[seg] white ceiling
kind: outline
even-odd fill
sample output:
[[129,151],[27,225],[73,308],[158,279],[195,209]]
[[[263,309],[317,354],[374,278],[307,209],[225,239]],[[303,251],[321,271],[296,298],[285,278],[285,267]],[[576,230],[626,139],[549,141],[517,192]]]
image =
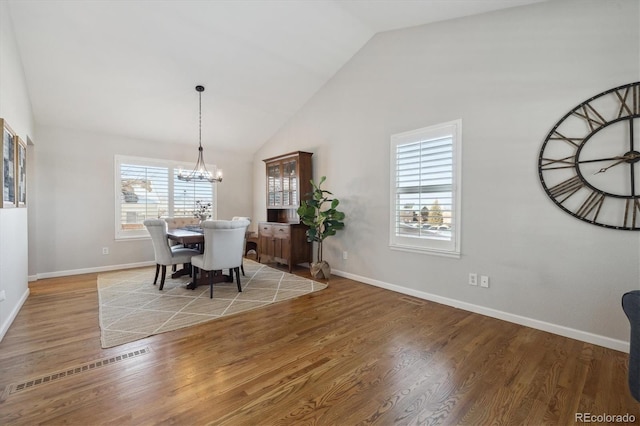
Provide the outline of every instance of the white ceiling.
[[198,96],[194,86],[204,84],[202,129],[203,145],[233,150],[253,152],[288,121],[375,33],[532,3],[546,0],[157,0],[9,0],[9,6],[36,124],[55,125],[148,140],[170,141],[198,146]]

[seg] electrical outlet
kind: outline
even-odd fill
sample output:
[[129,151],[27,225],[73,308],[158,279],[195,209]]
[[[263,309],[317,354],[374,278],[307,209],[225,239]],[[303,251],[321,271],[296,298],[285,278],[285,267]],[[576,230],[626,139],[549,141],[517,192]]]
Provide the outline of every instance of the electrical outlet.
[[104,255],[108,255],[109,253],[109,248],[107,247],[103,247],[102,250],[102,254]]
[[475,273],[469,273],[468,283],[473,286],[477,286],[477,274]]
[[0,291],[0,301],[2,301],[6,300],[6,294],[5,290],[1,290],[3,291]]
[[489,286],[489,277],[487,276],[481,276],[480,283],[481,287],[488,288]]
[[348,258],[348,253],[347,251],[343,251],[343,260],[347,260]]

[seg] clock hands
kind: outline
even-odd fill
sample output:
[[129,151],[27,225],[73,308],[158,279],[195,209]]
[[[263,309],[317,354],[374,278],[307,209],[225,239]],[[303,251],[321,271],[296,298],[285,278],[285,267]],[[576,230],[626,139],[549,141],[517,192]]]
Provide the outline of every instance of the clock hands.
[[619,160],[606,167],[604,167],[595,172],[594,175],[606,172],[610,168],[620,164],[624,162],[630,163],[634,163],[640,160],[640,153],[634,151],[630,151],[624,155],[615,157],[605,158],[586,160],[578,161],[579,164],[598,162],[602,161],[606,161]]
[[627,160],[631,158],[624,158],[606,167],[600,169],[594,173],[594,175],[605,172],[610,168],[627,161]]
[[585,160],[577,161],[577,163],[581,164],[586,163],[590,163],[604,161],[621,160],[625,161],[625,160],[629,159],[626,155],[624,156],[619,156],[607,158],[601,158],[597,159]]
[[[633,164],[640,161],[640,153],[634,149],[634,135],[633,120],[629,120],[629,131],[630,135],[629,140],[629,146],[630,150],[622,156],[618,156],[576,161],[575,164],[579,164],[592,163],[606,161],[615,161],[615,162],[606,167],[601,168],[593,174],[595,175],[605,173],[608,169],[625,162],[629,164]],[[631,178],[632,194],[635,195],[635,187],[634,168],[631,166]],[[568,157],[562,160],[570,159],[572,157]]]

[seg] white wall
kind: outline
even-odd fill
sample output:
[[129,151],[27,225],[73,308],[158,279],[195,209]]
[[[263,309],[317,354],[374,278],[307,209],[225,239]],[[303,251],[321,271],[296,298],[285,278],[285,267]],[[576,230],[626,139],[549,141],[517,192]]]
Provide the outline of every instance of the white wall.
[[[0,341],[6,332],[28,295],[27,269],[28,255],[27,208],[5,208],[0,210],[0,291],[4,291],[6,295],[6,301],[0,301]],[[14,131],[25,140],[33,135],[33,119],[23,72],[13,33],[12,24],[9,17],[6,2],[0,2],[0,117],[4,118]]]
[[[36,166],[40,178],[35,196],[39,207],[35,225],[37,233],[35,269],[39,278],[110,269],[122,265],[135,265],[154,260],[151,240],[115,240],[114,179],[114,158],[115,154],[183,161],[195,164],[197,157],[197,140],[191,145],[170,144],[148,141],[127,139],[120,136],[90,133],[63,128],[39,126],[37,130],[39,136],[36,155]],[[252,159],[250,155],[219,151],[203,142],[204,157],[207,162],[216,165],[224,170],[224,181],[218,185],[218,219],[229,219],[233,216],[250,216],[252,209]],[[102,255],[102,247],[109,247],[109,255]]]
[[[640,78],[639,1],[561,0],[412,28],[377,35],[283,128],[254,156],[254,217],[265,220],[264,167],[261,159],[299,149],[314,152],[314,178],[327,175],[326,187],[340,199],[347,218],[345,231],[326,241],[325,257],[340,274],[400,291],[623,350],[628,348],[629,326],[619,304],[623,292],[639,288],[639,233],[604,229],[581,222],[561,211],[546,196],[537,177],[537,154],[548,131],[568,111],[588,97]],[[463,155],[462,258],[454,259],[389,250],[389,135],[459,118],[463,119]],[[491,288],[470,287],[467,283],[468,272],[491,276]],[[349,251],[348,261],[342,260],[342,250]]]

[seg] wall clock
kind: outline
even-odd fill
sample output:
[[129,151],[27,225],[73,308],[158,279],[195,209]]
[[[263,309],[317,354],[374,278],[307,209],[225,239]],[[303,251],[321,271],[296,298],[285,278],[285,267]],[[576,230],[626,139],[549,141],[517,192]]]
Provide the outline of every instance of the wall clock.
[[538,166],[539,178],[546,193],[562,210],[583,221],[599,226],[623,230],[640,230],[640,81],[608,90],[594,96],[578,105],[562,117],[547,135],[539,153]]

